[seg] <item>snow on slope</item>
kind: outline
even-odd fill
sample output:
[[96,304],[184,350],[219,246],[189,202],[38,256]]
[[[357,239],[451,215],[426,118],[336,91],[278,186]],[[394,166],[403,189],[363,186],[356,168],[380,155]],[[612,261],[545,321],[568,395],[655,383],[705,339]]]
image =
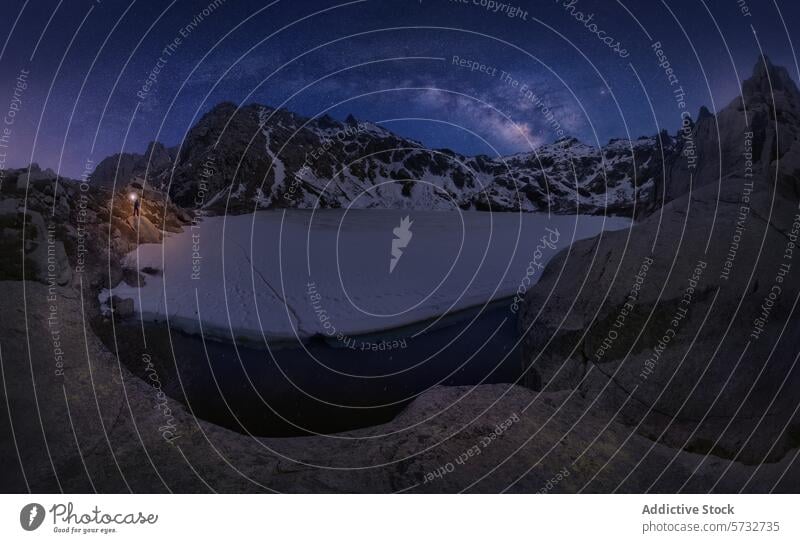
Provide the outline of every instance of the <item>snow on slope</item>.
[[204,204],[205,211],[221,214],[250,213],[258,209],[310,208],[380,208],[433,210],[458,208],[480,210],[633,215],[635,205],[652,204],[655,197],[655,180],[664,176],[662,146],[668,155],[676,141],[665,134],[633,140],[613,140],[603,147],[590,146],[570,137],[528,152],[507,157],[465,156],[448,149],[428,149],[421,143],[395,134],[383,127],[349,117],[343,122],[328,116],[308,119],[285,110],[252,104],[240,107],[224,102],[211,109],[189,132],[180,151],[153,144],[150,149],[159,149],[157,166],[147,168],[148,162],[142,155],[126,155],[130,166],[124,179],[115,178],[117,157],[110,157],[99,164],[92,181],[102,184],[122,183],[148,176],[147,185],[169,191],[173,202],[188,208],[196,206],[198,179],[202,178],[209,194],[224,195]]
[[[143,271],[147,284],[141,289],[123,283],[100,296],[103,303],[112,295],[134,299],[137,312],[146,320],[169,320],[171,325],[193,334],[202,327],[205,334],[224,339],[275,340],[321,334],[328,336],[362,334],[399,327],[515,294],[533,260],[532,284],[537,280],[541,269],[552,256],[575,240],[592,236],[604,229],[626,228],[628,219],[591,216],[551,216],[536,214],[351,209],[311,211],[263,211],[247,215],[209,217],[183,233],[167,236],[162,244],[143,245],[126,257],[126,265]],[[411,236],[393,272],[389,269],[394,231],[406,215],[411,219]]]

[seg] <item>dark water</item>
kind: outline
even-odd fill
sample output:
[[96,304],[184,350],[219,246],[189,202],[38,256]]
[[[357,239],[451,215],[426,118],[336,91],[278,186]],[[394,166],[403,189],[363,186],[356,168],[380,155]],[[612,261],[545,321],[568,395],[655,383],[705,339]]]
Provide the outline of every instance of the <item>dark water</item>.
[[162,324],[146,324],[147,353],[153,364],[148,373],[141,359],[142,347],[131,347],[141,343],[142,328],[137,324],[116,325],[121,360],[136,374],[150,383],[155,371],[165,393],[190,407],[196,416],[236,431],[261,436],[284,436],[337,432],[379,424],[390,420],[419,394],[436,385],[469,385],[481,383],[506,383],[516,381],[521,372],[520,354],[513,347],[518,338],[516,316],[510,311],[508,302],[502,300],[481,311],[477,309],[463,311],[443,325],[418,335],[424,324],[377,336],[347,338],[345,342],[323,337],[313,339],[306,344],[285,344],[267,349],[209,340],[169,330]]

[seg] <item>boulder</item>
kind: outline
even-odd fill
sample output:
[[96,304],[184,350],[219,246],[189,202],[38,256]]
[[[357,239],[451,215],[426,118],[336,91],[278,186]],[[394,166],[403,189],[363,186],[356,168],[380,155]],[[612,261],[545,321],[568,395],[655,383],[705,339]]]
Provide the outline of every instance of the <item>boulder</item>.
[[129,298],[120,298],[116,296],[112,296],[111,301],[111,306],[115,315],[123,319],[131,317],[135,314],[135,307],[134,300]]
[[9,215],[16,216],[20,205],[20,200],[13,198],[4,198],[0,200],[0,216]]
[[136,232],[136,239],[140,244],[145,243],[160,243],[162,239],[162,234],[160,230],[154,226],[150,220],[143,216],[136,217],[132,216],[126,220],[127,225],[131,227]]
[[[711,448],[716,454],[749,462],[774,461],[796,446],[800,427],[794,391],[800,384],[800,369],[795,365],[800,321],[792,312],[800,287],[800,261],[784,275],[781,266],[800,225],[796,205],[761,189],[753,193],[743,233],[737,232],[742,223],[736,191],[736,179],[717,202],[715,186],[671,202],[658,214],[626,231],[607,233],[595,239],[578,242],[555,258],[524,302],[520,323],[524,337],[524,363],[528,369],[527,384],[542,390],[577,390],[595,400],[598,406],[617,411],[643,435],[690,450]],[[769,306],[768,317],[761,323],[764,307]]]
[[37,281],[48,284],[53,283],[64,286],[70,283],[72,279],[72,269],[63,242],[58,239],[58,232],[53,223],[46,224],[41,214],[33,211],[28,211],[29,223],[35,230],[32,234],[25,237],[29,251],[27,256],[33,264]]
[[122,279],[127,285],[138,288],[144,286],[146,283],[146,279],[144,275],[140,273],[135,269],[127,267],[123,267],[122,270]]

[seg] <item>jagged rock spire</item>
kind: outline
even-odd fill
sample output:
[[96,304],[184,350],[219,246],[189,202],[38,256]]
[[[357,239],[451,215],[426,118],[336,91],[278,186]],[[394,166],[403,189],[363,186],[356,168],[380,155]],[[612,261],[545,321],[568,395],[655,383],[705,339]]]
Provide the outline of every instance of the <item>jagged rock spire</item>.
[[742,88],[743,96],[747,100],[760,96],[768,96],[772,93],[783,92],[797,96],[799,94],[797,86],[791,77],[787,69],[781,66],[775,66],[767,56],[761,56],[756,63],[751,77],[743,82]]

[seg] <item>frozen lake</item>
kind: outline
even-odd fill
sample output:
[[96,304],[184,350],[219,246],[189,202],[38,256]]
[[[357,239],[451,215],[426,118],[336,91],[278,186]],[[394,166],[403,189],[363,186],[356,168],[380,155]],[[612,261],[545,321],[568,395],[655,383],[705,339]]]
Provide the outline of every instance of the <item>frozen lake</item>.
[[[207,217],[182,233],[168,235],[162,244],[143,245],[126,258],[126,265],[142,271],[147,283],[140,288],[122,283],[112,291],[115,296],[134,299],[136,310],[145,321],[169,321],[169,325],[189,333],[202,333],[222,340],[259,343],[320,336],[347,344],[353,337],[435,319],[426,326],[437,326],[436,318],[512,296],[523,282],[534,284],[548,260],[575,240],[593,236],[604,230],[624,229],[630,224],[629,218],[506,213],[391,210],[336,210],[310,211],[288,210],[222,217]],[[110,293],[103,292],[100,301],[105,301]]]

